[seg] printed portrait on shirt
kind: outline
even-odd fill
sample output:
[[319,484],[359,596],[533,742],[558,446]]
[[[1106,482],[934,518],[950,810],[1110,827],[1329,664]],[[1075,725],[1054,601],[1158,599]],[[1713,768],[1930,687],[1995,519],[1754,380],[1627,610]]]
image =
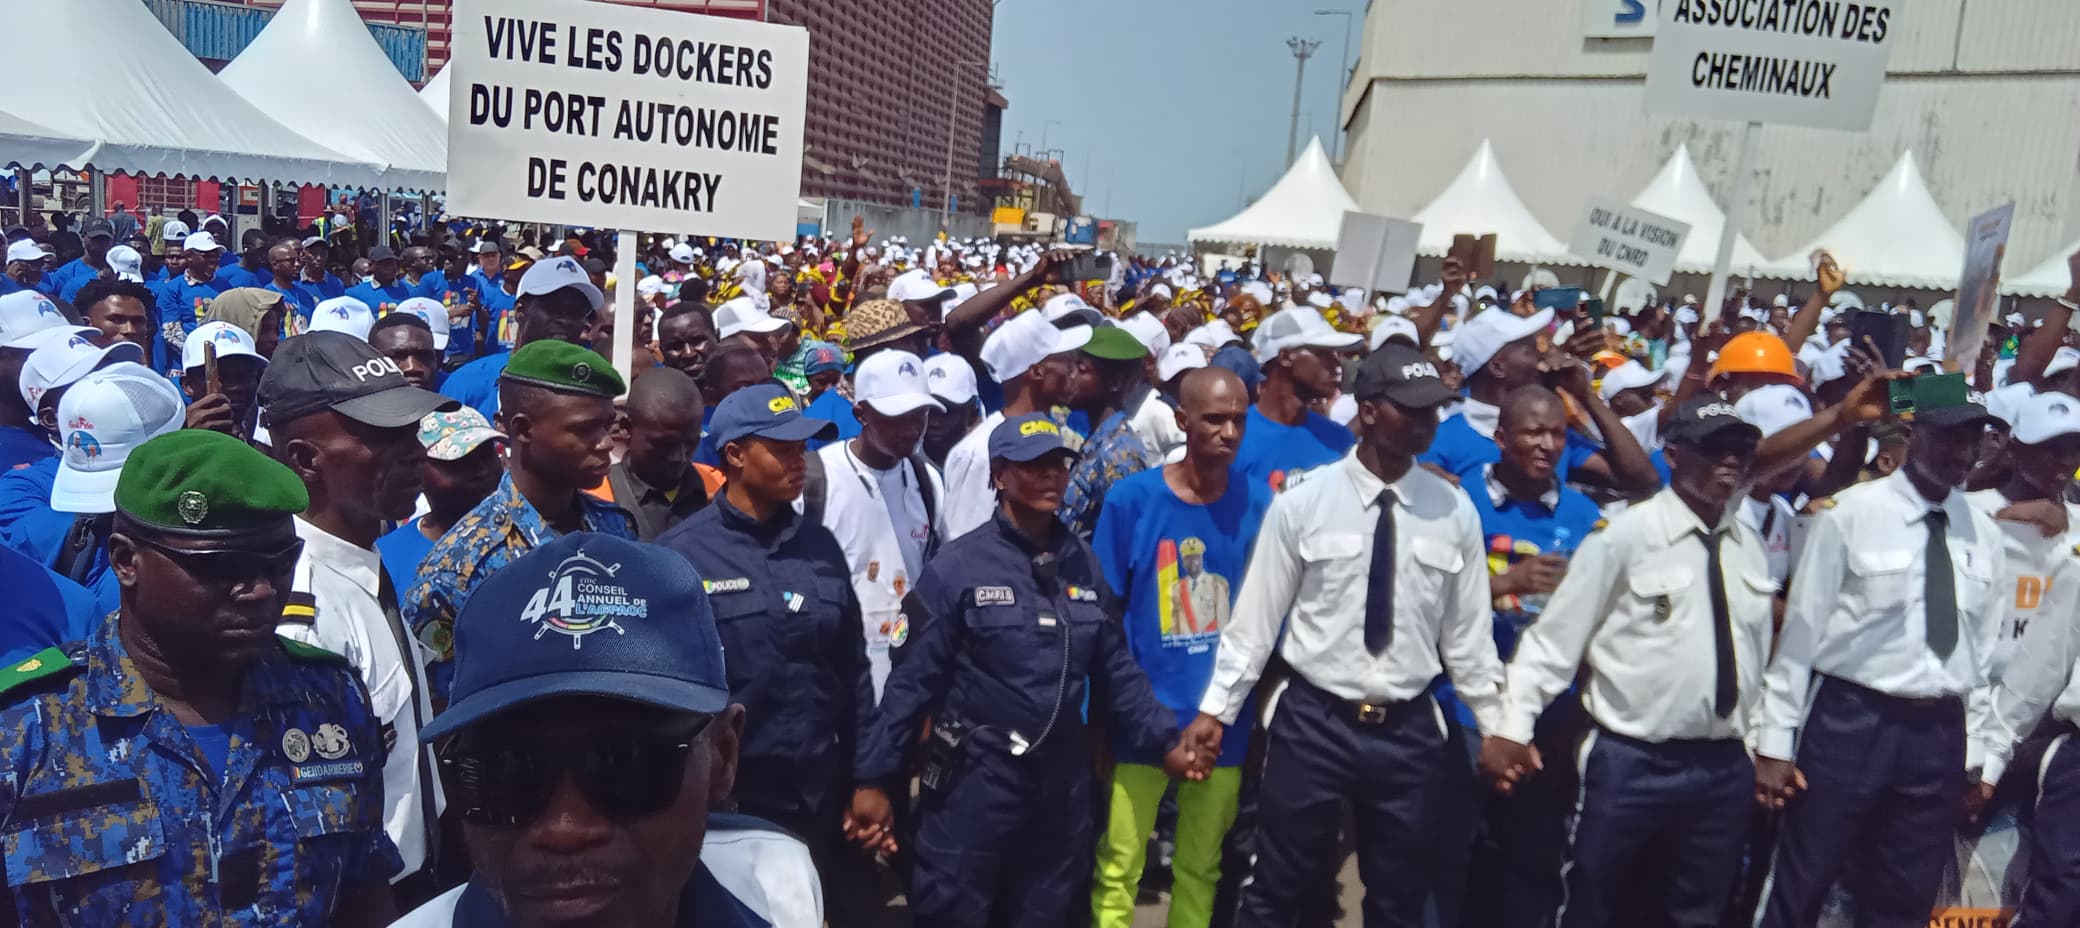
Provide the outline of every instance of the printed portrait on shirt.
[[1163,539],[1158,542],[1157,558],[1159,585],[1158,603],[1163,647],[1192,647],[1193,652],[1212,645],[1227,622],[1231,605],[1231,584],[1227,577],[1205,570],[1205,542],[1197,537],[1187,537],[1181,540]]

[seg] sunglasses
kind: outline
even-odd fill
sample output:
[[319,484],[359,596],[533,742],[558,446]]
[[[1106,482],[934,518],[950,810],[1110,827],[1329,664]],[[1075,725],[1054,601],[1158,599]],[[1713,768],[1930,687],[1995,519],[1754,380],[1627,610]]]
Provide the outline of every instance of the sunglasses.
[[174,563],[190,576],[205,585],[226,587],[258,578],[275,578],[292,574],[305,545],[300,538],[271,553],[231,549],[193,550],[173,547],[133,535],[128,537],[134,542],[154,550]]
[[715,719],[705,715],[690,729],[682,734],[593,741],[576,750],[561,746],[523,747],[466,744],[459,739],[442,752],[438,762],[449,774],[450,800],[458,805],[465,822],[496,827],[518,827],[536,819],[544,810],[567,772],[575,777],[577,787],[588,803],[610,818],[629,820],[656,814],[678,800],[691,747]]

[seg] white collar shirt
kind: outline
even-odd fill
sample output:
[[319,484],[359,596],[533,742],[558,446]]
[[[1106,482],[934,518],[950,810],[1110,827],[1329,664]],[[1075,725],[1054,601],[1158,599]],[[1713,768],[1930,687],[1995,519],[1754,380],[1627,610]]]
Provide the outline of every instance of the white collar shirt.
[[[1500,720],[1502,668],[1494,641],[1484,541],[1475,509],[1459,489],[1422,467],[1412,467],[1389,487],[1359,461],[1355,451],[1288,484],[1268,511],[1228,625],[1223,628],[1212,676],[1199,710],[1232,725],[1275,647],[1297,675],[1335,696],[1351,701],[1392,702],[1419,699],[1438,674],[1445,672],[1486,731]],[[1370,566],[1382,496],[1390,490],[1395,513],[1393,642],[1377,657],[1365,647],[1364,622]]]
[[[1849,488],[1810,521],[1787,601],[1786,616],[1766,679],[1765,720],[1756,748],[1764,757],[1795,760],[1796,733],[1804,721],[1815,673],[1835,677],[1894,697],[1913,699],[1984,696],[2002,613],[2002,597],[1995,581],[2005,573],[2002,533],[1990,517],[1973,509],[1955,489],[1938,504],[1924,499],[1902,469],[1887,477]],[[1928,647],[1925,603],[1927,514],[1938,507],[1947,515],[1946,538],[1957,600],[1958,640],[1947,660]],[[1977,731],[1983,724],[1983,702],[1967,713],[1972,761],[1977,762]]]
[[988,448],[990,433],[1006,419],[1001,412],[992,412],[950,450],[944,465],[946,492],[941,518],[945,526],[945,541],[957,538],[989,522],[997,506],[997,494],[991,481]]
[[1731,715],[1721,718],[1716,710],[1718,672],[1717,629],[1710,596],[1706,526],[1672,489],[1667,489],[1619,514],[1586,538],[1570,560],[1567,573],[1538,618],[1525,633],[1508,670],[1503,722],[1496,735],[1528,745],[1540,712],[1588,667],[1582,698],[1585,711],[1605,730],[1648,742],[1702,739],[1742,739],[1757,716],[1772,631],[1775,582],[1769,577],[1760,539],[1737,519],[1722,520],[1719,558],[1734,650],[1737,699]]
[[1492,440],[1499,425],[1500,407],[1494,404],[1467,397],[1460,406],[1457,412],[1476,433]]

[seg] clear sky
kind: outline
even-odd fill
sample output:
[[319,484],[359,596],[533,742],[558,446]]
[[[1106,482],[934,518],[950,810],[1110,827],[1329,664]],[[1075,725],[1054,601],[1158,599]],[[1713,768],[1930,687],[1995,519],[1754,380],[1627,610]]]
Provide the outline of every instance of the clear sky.
[[996,4],[992,61],[1010,106],[1005,115],[1003,145],[1006,154],[1021,142],[1031,154],[1042,148],[1060,149],[1071,184],[1093,216],[1136,221],[1139,241],[1182,244],[1187,229],[1220,221],[1241,209],[1238,181],[1254,200],[1283,174],[1295,63],[1285,41],[1291,35],[1322,40],[1308,66],[1301,104],[1300,147],[1304,150],[1310,123],[1332,153],[1342,72],[1336,61],[1344,46],[1345,16],[1313,16],[1317,9],[1349,10],[1351,59],[1361,41],[1364,0],[1000,0]]

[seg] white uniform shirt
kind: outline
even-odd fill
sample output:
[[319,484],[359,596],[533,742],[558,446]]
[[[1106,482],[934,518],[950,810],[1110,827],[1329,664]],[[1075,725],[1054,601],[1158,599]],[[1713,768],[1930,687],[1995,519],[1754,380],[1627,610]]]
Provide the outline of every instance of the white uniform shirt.
[[1152,467],[1160,466],[1164,458],[1174,449],[1182,447],[1185,441],[1185,435],[1176,423],[1176,408],[1164,401],[1157,391],[1149,390],[1129,421],[1128,427],[1142,442],[1147,452],[1148,465]]
[[1616,516],[1582,542],[1536,623],[1528,628],[1509,667],[1501,736],[1528,745],[1540,712],[1576,679],[1579,666],[1589,665],[1581,701],[1591,718],[1614,733],[1650,742],[1684,739],[1741,739],[1760,716],[1763,671],[1769,655],[1775,589],[1759,537],[1737,520],[1727,520],[1720,546],[1720,564],[1733,640],[1738,699],[1729,718],[1717,715],[1717,626],[1711,603],[1704,523],[1672,489],[1667,489]]
[[950,541],[986,524],[997,508],[997,494],[991,481],[988,445],[990,434],[1005,418],[1001,412],[992,412],[949,450],[944,466],[944,477],[947,493],[943,500],[941,517],[946,529],[945,539]]
[[1394,630],[1390,648],[1375,658],[1365,645],[1364,625],[1369,572],[1382,492],[1390,488],[1357,460],[1355,450],[1341,460],[1290,482],[1268,511],[1228,625],[1223,628],[1213,673],[1199,710],[1232,725],[1275,646],[1294,671],[1314,685],[1346,700],[1384,702],[1418,699],[1440,671],[1446,673],[1485,731],[1500,722],[1502,669],[1494,642],[1484,539],[1473,506],[1456,487],[1422,467],[1413,467],[1395,483]]
[[[413,681],[426,679],[423,658],[413,637],[409,652],[403,654],[379,599],[381,559],[376,550],[359,548],[297,517],[294,530],[306,545],[293,575],[292,591],[310,594],[315,602],[309,622],[287,610],[278,631],[282,636],[343,655],[359,673],[368,689],[373,711],[386,732],[387,752],[383,769],[385,829],[405,862],[399,878],[418,872],[427,862],[428,845],[423,792],[430,791],[436,816],[445,804],[430,756],[423,764],[432,782],[420,782],[421,763],[418,731],[422,720],[433,716],[425,687],[413,687]],[[401,595],[400,578],[392,578],[393,595]]]
[[1779,589],[1783,589],[1795,557],[1794,548],[1794,529],[1799,519],[1797,512],[1779,496],[1772,495],[1766,500],[1757,500],[1750,496],[1742,498],[1737,510],[1738,520],[1761,540],[1767,561],[1769,576]]
[[[1781,760],[1795,760],[1796,733],[1805,717],[1815,672],[1836,677],[1903,699],[1963,696],[1979,692],[1988,679],[2003,606],[1995,580],[2005,572],[2001,531],[1989,517],[1976,511],[1953,489],[1940,505],[1948,517],[1947,539],[1957,599],[1959,641],[1947,660],[1939,658],[1927,644],[1925,586],[1926,513],[1936,507],[1920,495],[1902,468],[1888,477],[1848,488],[1810,522],[1787,600],[1786,619],[1766,679],[1765,718],[1757,753]],[[1968,740],[1976,763],[1977,737]]]
[[[845,551],[855,593],[859,599],[875,696],[877,703],[890,670],[889,635],[900,612],[900,604],[920,573],[929,528],[919,482],[928,480],[940,510],[940,533],[943,540],[946,491],[936,470],[929,467],[919,476],[907,460],[885,472],[868,468],[849,451],[850,441],[834,443],[818,450],[826,476],[823,521]],[[899,493],[904,497],[891,506],[890,493]],[[903,524],[897,526],[895,512],[903,512]]]
[[2028,736],[2049,709],[2054,718],[2069,723],[2080,721],[2080,673],[2075,673],[2076,659],[2080,659],[2080,614],[2076,614],[2073,589],[2080,584],[2080,551],[2063,547],[2047,581],[2046,606],[2054,593],[2062,594],[2055,609],[2048,608],[2032,625],[2028,633],[2029,647],[2016,649],[1998,685],[1991,690],[1990,707],[1991,720],[1982,733],[1984,762],[1981,780],[1988,783],[1998,783],[2019,741]]

